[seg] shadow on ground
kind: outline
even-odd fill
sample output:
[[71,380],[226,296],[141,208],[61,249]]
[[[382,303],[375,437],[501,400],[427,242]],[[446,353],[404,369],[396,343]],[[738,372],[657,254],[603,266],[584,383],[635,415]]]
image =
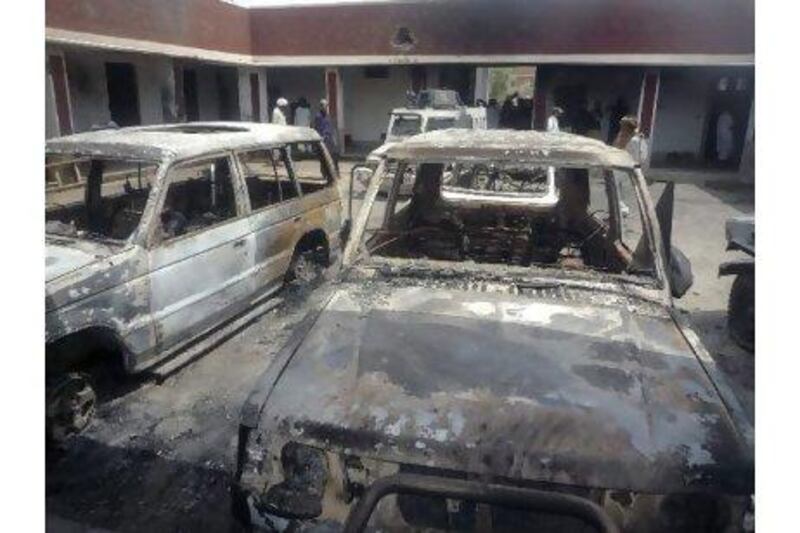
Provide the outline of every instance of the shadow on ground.
[[[79,437],[71,441],[69,451],[58,456],[52,451],[46,465],[46,487],[47,531],[65,531],[64,523],[79,522],[83,528],[98,528],[122,531],[243,531],[231,517],[229,502],[230,475],[224,465],[209,460],[204,464],[190,464],[148,449],[112,447],[92,439]],[[162,488],[157,491],[151,490],[155,485]],[[50,515],[56,515],[59,519],[50,519]]]

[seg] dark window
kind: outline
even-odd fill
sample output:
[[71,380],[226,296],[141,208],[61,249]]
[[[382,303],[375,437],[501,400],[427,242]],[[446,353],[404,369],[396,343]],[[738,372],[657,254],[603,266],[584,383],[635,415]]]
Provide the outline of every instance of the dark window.
[[64,236],[124,241],[130,236],[139,224],[157,169],[156,163],[129,160],[94,158],[68,154],[46,154],[46,232]]
[[167,196],[161,214],[161,226],[163,239],[168,239],[195,232],[213,226],[236,216],[237,210],[230,161],[227,157],[220,157],[179,164],[169,171]]
[[139,108],[137,79],[134,66],[129,63],[105,63],[106,70],[107,88],[111,120],[119,126],[126,126],[137,125],[141,123]]
[[236,69],[228,67],[220,67],[217,72],[216,79],[218,94],[219,116],[220,120],[239,120],[239,112],[238,77]]
[[419,115],[411,114],[405,115],[395,115],[391,127],[390,134],[396,136],[406,136],[415,135],[421,132],[422,119]]
[[432,131],[451,128],[455,128],[455,119],[449,118],[428,118],[426,126],[426,131]]
[[364,67],[364,74],[365,78],[372,79],[389,79],[389,71],[388,67],[382,66],[371,66],[369,67]]
[[252,210],[255,210],[295,198],[299,196],[296,184],[291,169],[286,148],[279,149],[263,149],[246,152],[238,155],[246,182]]
[[251,103],[252,113],[252,120],[256,122],[260,122],[261,113],[260,112],[260,87],[258,74],[252,72],[250,75]]
[[197,75],[195,70],[185,69],[183,72],[183,87],[184,99],[186,110],[186,119],[189,121],[195,121],[199,120],[199,105],[197,81]]

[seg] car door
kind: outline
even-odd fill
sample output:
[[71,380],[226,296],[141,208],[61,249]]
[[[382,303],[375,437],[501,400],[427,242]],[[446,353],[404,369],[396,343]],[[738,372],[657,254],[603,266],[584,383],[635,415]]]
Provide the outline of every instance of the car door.
[[264,147],[238,152],[237,157],[246,186],[247,193],[252,212],[249,218],[254,240],[255,268],[253,272],[254,294],[263,294],[272,291],[282,284],[291,260],[295,245],[302,235],[302,201],[300,189],[294,177],[290,161],[289,150],[285,145],[281,147]]
[[166,187],[159,202],[149,249],[151,305],[160,345],[164,349],[191,338],[226,319],[243,307],[251,295],[250,273],[253,267],[253,241],[247,216],[248,207],[244,199],[243,183],[231,154],[221,154],[173,164],[166,176]]

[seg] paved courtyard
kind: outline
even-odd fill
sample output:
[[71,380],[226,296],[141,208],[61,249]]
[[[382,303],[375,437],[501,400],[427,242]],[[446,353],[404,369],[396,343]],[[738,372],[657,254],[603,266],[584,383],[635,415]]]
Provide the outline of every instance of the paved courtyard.
[[[116,531],[237,531],[237,527],[230,517],[228,491],[234,458],[238,411],[249,391],[306,310],[324,300],[330,289],[324,284],[314,289],[285,288],[273,304],[254,317],[249,325],[226,338],[217,339],[214,347],[196,354],[195,360],[162,376],[147,377],[128,383],[123,391],[100,406],[97,418],[85,433],[72,441],[67,451],[50,454],[47,463],[46,498],[49,531],[111,530]],[[735,389],[753,417],[753,355],[737,348],[728,338],[726,328],[726,305],[732,279],[717,277],[717,266],[725,259],[724,222],[730,215],[753,212],[753,189],[705,184],[680,184],[676,189],[674,241],[692,260],[695,277],[694,286],[678,305],[691,312],[691,317],[706,345],[734,381]],[[662,185],[653,185],[653,197],[658,198]],[[343,162],[342,175],[349,174],[350,163]]]

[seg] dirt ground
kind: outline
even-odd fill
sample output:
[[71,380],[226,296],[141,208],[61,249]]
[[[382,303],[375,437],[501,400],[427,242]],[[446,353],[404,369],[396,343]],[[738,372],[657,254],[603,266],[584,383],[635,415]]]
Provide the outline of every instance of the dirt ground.
[[[63,451],[49,454],[46,466],[47,531],[239,531],[229,512],[228,492],[234,460],[238,411],[249,391],[305,312],[324,300],[330,289],[324,284],[311,291],[289,286],[278,295],[277,306],[256,318],[251,324],[167,376],[144,377],[126,384],[122,393],[100,405],[95,422]],[[753,417],[754,356],[739,349],[728,338],[726,328],[726,306],[732,278],[717,278],[717,266],[731,254],[724,251],[724,222],[730,215],[753,212],[754,196],[751,188],[682,184],[676,188],[674,242],[691,258],[695,276],[694,286],[678,305],[688,310],[707,347],[733,379],[737,393]],[[661,186],[654,185],[653,196],[657,199]]]

